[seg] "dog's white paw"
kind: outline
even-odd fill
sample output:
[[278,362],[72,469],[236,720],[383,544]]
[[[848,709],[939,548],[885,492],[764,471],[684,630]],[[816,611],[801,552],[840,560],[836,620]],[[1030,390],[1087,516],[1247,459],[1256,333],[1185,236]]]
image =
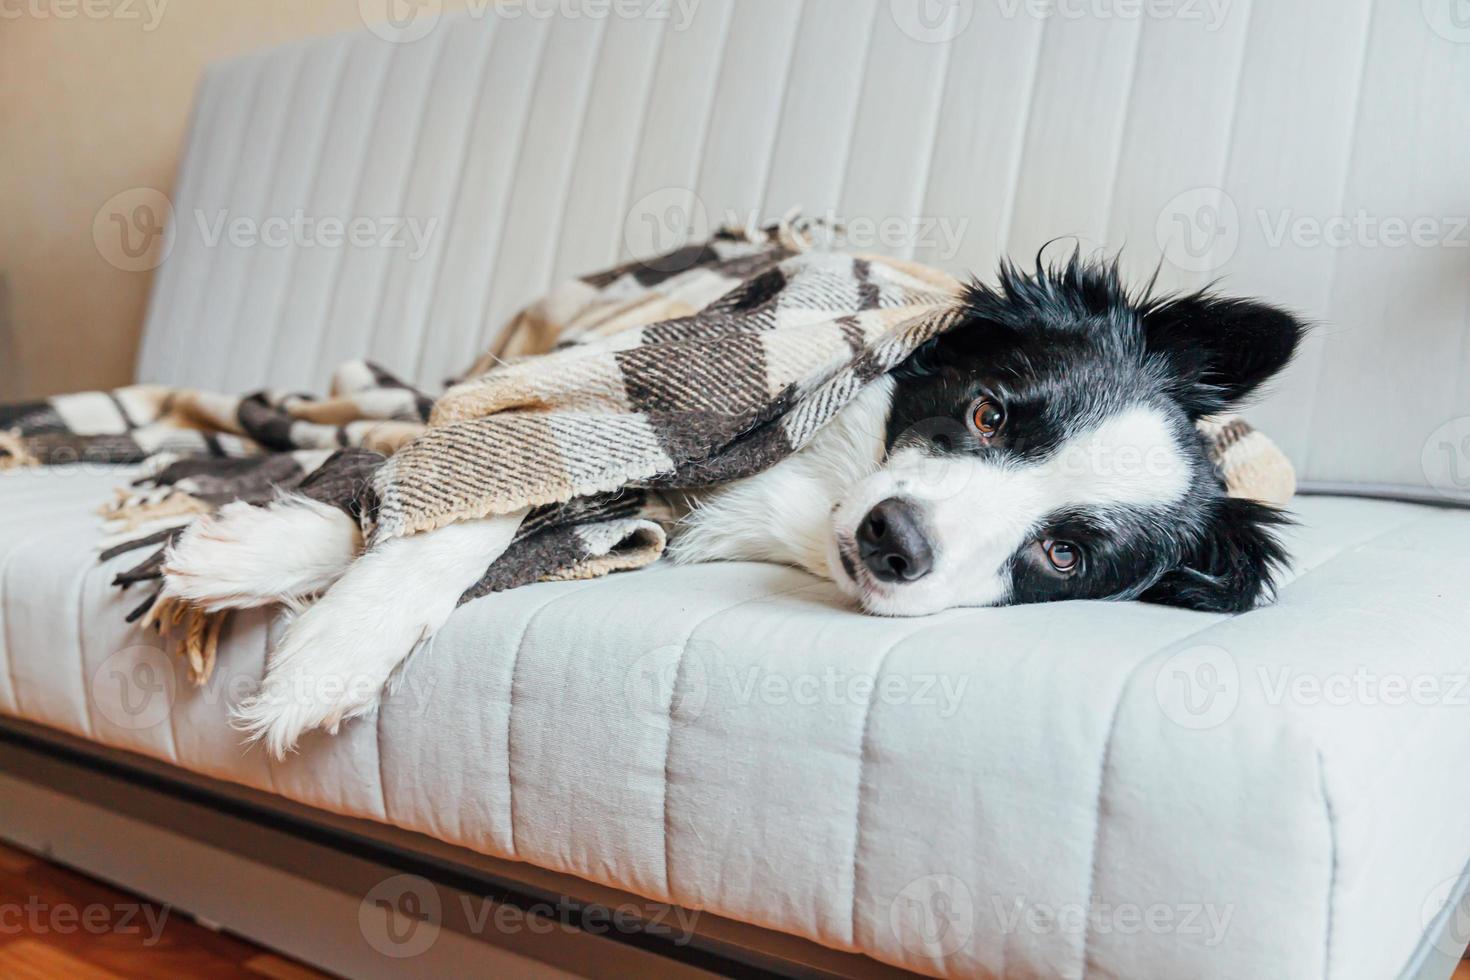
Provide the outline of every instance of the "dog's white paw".
[[164,595],[181,598],[212,611],[288,602],[326,590],[347,569],[362,548],[361,532],[356,522],[339,508],[300,496],[286,496],[262,508],[238,500],[194,521],[167,551],[164,566]]
[[233,723],[279,758],[292,751],[305,733],[320,728],[334,732],[342,722],[373,712],[391,675],[416,647],[437,632],[454,610],[460,596],[508,546],[525,512],[512,516],[459,524],[423,534],[387,541],[357,559],[321,599],[296,617],[268,658],[266,678],[259,693],[235,709]]
[[412,609],[395,609],[390,600],[379,606],[376,615],[356,601],[331,601],[333,592],[295,618],[270,656],[267,675],[259,692],[239,705],[233,713],[232,724],[254,741],[260,741],[277,760],[294,750],[302,736],[319,728],[335,734],[342,722],[375,712],[382,691],[393,672],[430,632],[430,625]]

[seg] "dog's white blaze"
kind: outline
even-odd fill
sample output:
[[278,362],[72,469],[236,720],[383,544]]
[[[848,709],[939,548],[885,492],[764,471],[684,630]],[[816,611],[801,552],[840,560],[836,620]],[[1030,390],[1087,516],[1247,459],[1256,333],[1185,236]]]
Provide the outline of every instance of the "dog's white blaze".
[[1155,408],[1139,404],[1067,440],[1058,452],[1040,466],[1047,483],[1047,496],[1054,507],[1071,505],[1083,508],[1173,503],[1182,497],[1189,486],[1189,464],[1182,456],[1168,420]]

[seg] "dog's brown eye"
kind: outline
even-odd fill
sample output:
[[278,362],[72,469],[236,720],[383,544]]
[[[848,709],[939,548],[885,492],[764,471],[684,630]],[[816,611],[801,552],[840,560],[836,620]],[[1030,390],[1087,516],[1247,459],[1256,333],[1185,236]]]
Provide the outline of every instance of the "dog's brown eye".
[[1043,542],[1043,548],[1050,563],[1059,572],[1068,573],[1074,570],[1080,562],[1080,551],[1072,542],[1047,540]]
[[998,434],[1005,421],[1005,412],[996,402],[989,398],[981,398],[975,404],[972,411],[972,422],[978,434],[985,438],[990,438]]

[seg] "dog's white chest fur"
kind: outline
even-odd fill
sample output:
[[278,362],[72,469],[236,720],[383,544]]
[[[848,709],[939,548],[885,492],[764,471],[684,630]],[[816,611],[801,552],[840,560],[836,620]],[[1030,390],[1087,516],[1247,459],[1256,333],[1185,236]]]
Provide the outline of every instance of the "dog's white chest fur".
[[837,503],[850,488],[876,470],[884,455],[886,426],[892,398],[892,380],[886,376],[871,383],[801,450],[757,475],[672,501],[683,516],[675,528],[669,554],[679,563],[741,560],[774,562],[801,567],[825,577],[832,529],[831,514]]

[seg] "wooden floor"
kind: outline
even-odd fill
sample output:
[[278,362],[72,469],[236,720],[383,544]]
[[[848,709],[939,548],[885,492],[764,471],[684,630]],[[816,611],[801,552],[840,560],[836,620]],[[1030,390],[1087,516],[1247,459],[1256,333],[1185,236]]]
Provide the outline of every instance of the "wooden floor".
[[202,978],[244,978],[280,980],[315,980],[326,975],[231,936],[209,930],[178,911],[163,909],[35,856],[0,844],[0,978],[7,980],[50,980],[61,977],[83,980]]
[[[38,857],[0,844],[0,977],[4,980],[53,980],[59,976],[77,980],[233,978],[253,980],[321,980],[325,974],[231,936],[205,928],[176,910],[165,915],[162,908]],[[1470,961],[1462,962],[1451,980],[1470,980]]]

